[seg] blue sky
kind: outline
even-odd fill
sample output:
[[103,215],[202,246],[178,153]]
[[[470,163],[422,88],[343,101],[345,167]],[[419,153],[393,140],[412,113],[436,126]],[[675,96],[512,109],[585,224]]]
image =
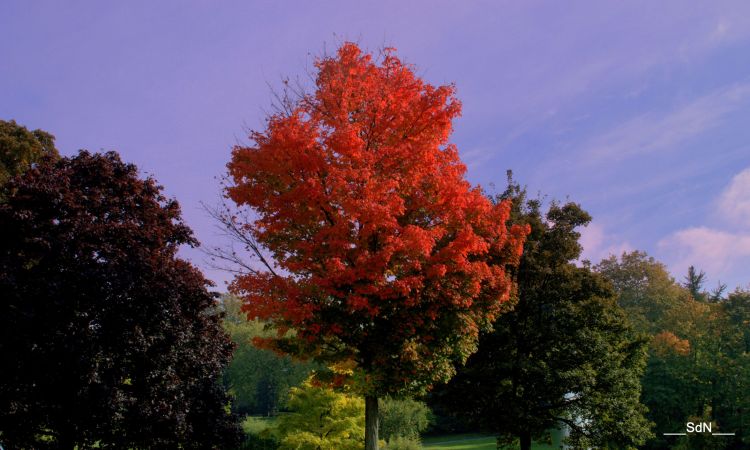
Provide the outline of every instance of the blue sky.
[[[507,168],[532,192],[581,203],[595,218],[583,235],[586,256],[595,262],[612,252],[641,249],[667,264],[679,279],[691,263],[707,271],[711,288],[719,279],[732,287],[750,283],[750,57],[750,3],[741,1],[545,2],[455,1],[307,2],[220,1],[34,2],[10,0],[0,3],[0,118],[51,131],[64,155],[80,149],[115,150],[165,185],[167,193],[181,201],[184,216],[205,246],[223,242],[199,202],[215,204],[221,192],[215,178],[222,175],[233,144],[245,140],[246,128],[261,129],[271,102],[270,86],[278,87],[283,76],[306,75],[314,56],[348,39],[374,51],[384,45],[397,47],[399,56],[418,67],[418,73],[433,84],[455,83],[464,108],[453,135],[473,183],[503,185]],[[200,253],[186,250],[185,255],[204,268],[209,277],[221,283],[229,277],[206,266]]]

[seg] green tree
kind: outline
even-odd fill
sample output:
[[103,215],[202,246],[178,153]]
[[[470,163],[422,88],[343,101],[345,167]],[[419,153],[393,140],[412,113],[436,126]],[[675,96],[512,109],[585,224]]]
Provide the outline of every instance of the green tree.
[[701,301],[705,301],[708,297],[707,293],[703,289],[706,275],[704,271],[697,271],[693,265],[688,268],[688,272],[684,279],[685,280],[683,285],[690,293],[695,300]]
[[364,436],[365,408],[364,401],[359,397],[337,392],[328,387],[315,385],[311,380],[307,380],[299,387],[291,388],[288,405],[291,412],[280,416],[278,420],[277,430],[280,440],[280,450],[361,450],[364,446]]
[[727,312],[728,318],[732,327],[738,330],[738,352],[750,354],[750,291],[738,289],[729,295],[725,303],[725,307]]
[[613,255],[596,265],[593,269],[611,282],[617,294],[617,302],[628,314],[630,321],[638,331],[654,335],[664,330],[664,324],[670,314],[686,305],[690,305],[690,295],[681,285],[677,284],[664,265],[642,251],[624,252],[619,258]]
[[575,203],[552,204],[546,214],[542,214],[540,200],[527,200],[525,190],[509,179],[509,187],[501,198],[513,199],[513,222],[529,224],[531,228],[517,275],[517,298],[512,310],[495,320],[493,332],[482,335],[478,352],[470,357],[466,365],[447,386],[436,393],[437,399],[453,406],[459,414],[472,416],[478,424],[498,434],[500,442],[508,443],[518,439],[522,449],[529,450],[532,439],[544,436],[548,430],[564,424],[570,429],[569,442],[577,448],[609,445],[626,447],[641,444],[650,433],[644,406],[640,404],[640,377],[645,365],[645,341],[634,333],[616,302],[610,284],[587,266],[578,267],[573,263],[580,255],[579,234],[576,229],[590,222],[590,216]]
[[[733,445],[745,445],[742,433],[742,415],[747,405],[746,382],[750,377],[747,367],[747,348],[744,326],[745,303],[741,290],[732,294],[724,301],[707,303],[699,300],[706,298],[702,288],[702,274],[690,269],[685,285],[679,285],[668,273],[665,266],[642,252],[624,253],[620,258],[610,257],[596,266],[597,270],[612,281],[617,290],[619,302],[628,313],[640,319],[635,322],[640,330],[651,335],[647,368],[642,381],[644,402],[649,408],[648,416],[656,425],[657,434],[654,439],[648,442],[646,448],[663,448],[675,444],[682,448],[734,448]],[[737,433],[736,437],[708,440],[694,436],[680,440],[663,436],[664,432],[684,431],[686,421],[713,421],[714,426],[724,431]],[[720,292],[711,297],[722,298]]]
[[648,416],[655,424],[656,436],[648,444],[648,448],[663,448],[670,441],[662,433],[684,430],[686,420],[690,415],[703,412],[696,390],[695,373],[692,369],[691,344],[686,335],[694,332],[695,322],[703,312],[703,305],[699,305],[685,288],[677,283],[664,265],[642,251],[625,252],[619,257],[611,256],[595,266],[595,270],[609,280],[615,288],[618,302],[627,313],[638,331],[645,333],[651,337],[647,367],[642,381],[643,401],[649,409]]
[[54,145],[54,136],[39,129],[32,131],[12,120],[8,121],[0,120],[0,185],[4,184],[10,177],[21,173],[28,169],[32,164],[41,160],[44,156],[59,157],[59,153]]
[[716,325],[721,335],[721,351],[726,357],[719,361],[721,371],[715,397],[715,412],[724,430],[736,433],[733,443],[737,449],[742,446],[746,448],[750,447],[750,431],[747,424],[750,419],[750,290],[735,289],[720,306],[723,313],[722,320]]
[[395,399],[390,397],[386,397],[380,400],[379,413],[380,437],[389,443],[395,438],[405,438],[419,442],[420,433],[426,430],[430,424],[431,418],[431,412],[428,406],[423,402],[408,398],[400,399]]
[[205,448],[232,447],[240,436],[238,422],[226,409],[229,399],[217,380],[231,355],[232,343],[223,331],[207,281],[195,267],[176,256],[180,245],[198,245],[189,228],[181,221],[179,204],[164,197],[155,179],[140,179],[136,167],[122,162],[116,153],[92,154],[84,151],[71,158],[43,158],[36,166],[7,181],[9,196],[0,206],[0,334],[0,360],[4,362],[0,375],[0,441],[10,448],[89,448],[96,443],[103,448]]
[[319,367],[312,362],[296,361],[288,356],[280,355],[267,349],[258,348],[252,343],[255,338],[269,337],[275,334],[274,330],[267,329],[262,322],[256,320],[248,321],[245,314],[240,311],[241,300],[231,295],[224,295],[219,303],[225,313],[224,326],[236,346],[232,359],[225,371],[224,382],[233,399],[233,407],[239,414],[253,414],[274,415],[281,409],[285,407],[290,388],[299,384],[309,376],[312,370]]
[[419,439],[415,438],[411,438],[398,436],[395,436],[390,438],[384,448],[387,450],[422,450],[423,448],[421,443]]
[[720,302],[724,300],[724,294],[727,288],[727,284],[718,280],[716,288],[712,289],[708,295],[708,301],[715,303]]

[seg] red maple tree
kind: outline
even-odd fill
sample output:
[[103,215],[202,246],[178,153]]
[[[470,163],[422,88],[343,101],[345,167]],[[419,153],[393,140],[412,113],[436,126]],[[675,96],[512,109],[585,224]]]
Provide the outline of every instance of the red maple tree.
[[512,289],[507,267],[517,265],[527,229],[507,226],[510,204],[492,204],[478,187],[472,187],[464,178],[466,169],[459,159],[457,148],[447,140],[461,108],[452,85],[435,87],[419,79],[411,66],[401,62],[389,48],[378,59],[360,50],[354,43],[346,43],[333,55],[316,60],[316,90],[288,104],[286,109],[268,117],[265,131],[251,133],[252,147],[235,146],[228,168],[233,183],[226,193],[237,205],[250,208],[257,218],[239,226],[273,258],[266,271],[254,271],[236,278],[232,287],[242,297],[249,316],[263,319],[281,330],[278,338],[265,343],[282,351],[310,356],[322,362],[349,362],[354,368],[354,378],[365,395],[368,420],[367,448],[377,448],[377,396],[421,392],[437,381],[446,381],[476,348],[478,330],[492,322]]

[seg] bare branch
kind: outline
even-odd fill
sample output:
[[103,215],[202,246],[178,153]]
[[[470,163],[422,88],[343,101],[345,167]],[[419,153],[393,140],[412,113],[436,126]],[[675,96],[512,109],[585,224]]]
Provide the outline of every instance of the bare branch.
[[[216,247],[204,251],[212,261],[221,261],[229,265],[209,263],[216,269],[223,270],[237,274],[257,274],[264,273],[252,264],[252,260],[257,260],[270,273],[274,276],[279,276],[270,258],[265,255],[262,246],[257,242],[244,224],[253,223],[248,210],[233,211],[223,198],[218,207],[211,207],[202,202],[201,205],[208,215],[215,220],[217,229],[230,241],[226,248]],[[245,252],[237,252],[236,245],[240,245]],[[248,253],[250,258],[245,257],[242,253]]]

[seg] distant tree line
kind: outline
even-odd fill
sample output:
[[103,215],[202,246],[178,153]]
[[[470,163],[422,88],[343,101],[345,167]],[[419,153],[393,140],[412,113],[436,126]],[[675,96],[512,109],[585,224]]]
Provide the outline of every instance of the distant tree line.
[[[649,338],[649,355],[645,373],[642,379],[642,401],[649,409],[647,417],[655,423],[656,436],[646,444],[645,448],[711,448],[722,449],[747,448],[750,444],[750,431],[748,427],[750,398],[750,292],[739,288],[727,294],[722,287],[709,291],[705,290],[703,272],[691,267],[681,284],[668,273],[665,266],[643,252],[636,251],[607,259],[595,266],[595,270],[611,281],[618,295],[618,300],[638,330]],[[693,435],[686,437],[668,437],[662,433],[684,432],[687,421],[713,423],[713,432],[734,433],[729,436]]]

